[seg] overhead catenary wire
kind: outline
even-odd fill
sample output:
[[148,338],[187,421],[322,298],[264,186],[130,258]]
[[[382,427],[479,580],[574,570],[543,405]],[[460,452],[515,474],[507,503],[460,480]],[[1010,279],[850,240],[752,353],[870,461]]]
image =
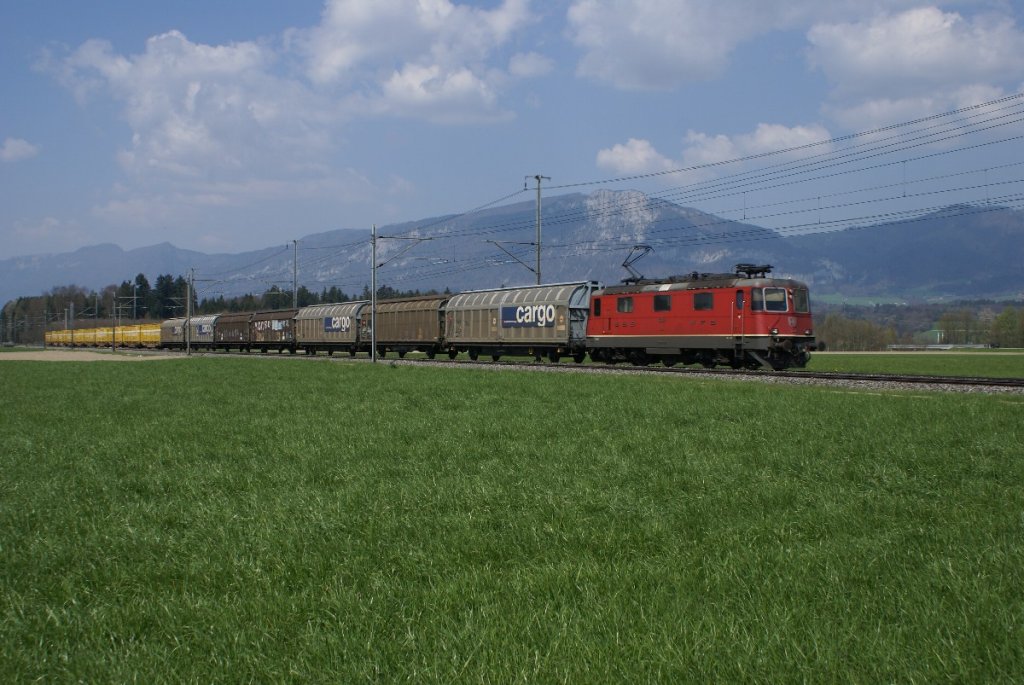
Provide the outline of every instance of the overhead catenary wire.
[[[810,187],[810,183],[877,171],[918,162],[989,147],[1004,149],[1024,138],[1017,134],[908,156],[908,152],[988,133],[1024,122],[1023,92],[999,99],[862,132],[706,165],[697,165],[663,172],[549,186],[548,191],[613,184],[697,171],[711,171],[731,165],[783,159],[776,163],[638,196],[636,203],[622,202],[602,208],[549,213],[544,216],[545,225],[569,224],[584,217],[611,222],[616,216],[662,202],[701,203],[780,190],[789,187]],[[895,213],[859,211],[842,218],[828,218],[824,221],[788,221],[811,212],[831,212],[897,201],[919,201],[926,198],[1013,186],[1022,179],[999,180],[991,183],[959,184],[954,188],[932,189],[922,187],[930,182],[1014,167],[1021,163],[1009,163],[919,178],[905,178],[897,183],[869,183],[860,188],[831,192],[806,192],[795,198],[745,204],[748,221],[782,220],[771,228],[780,235],[792,235],[819,227],[823,231],[887,217],[905,218],[935,210],[935,206],[920,206]],[[437,241],[460,240],[525,230],[533,225],[526,219],[460,227],[459,220],[513,199],[526,191],[522,188],[466,212],[441,217],[394,234],[412,236],[442,225],[445,229],[431,235]],[[333,264],[344,255],[351,263],[364,261],[365,240],[330,246],[315,246],[303,249],[302,269],[308,283],[317,284],[343,280],[348,285],[359,285],[349,278],[323,280],[314,275],[318,268]],[[443,266],[395,262],[387,280],[394,282],[412,282],[443,278],[491,267],[477,257],[458,259],[453,257]],[[662,244],[684,244],[690,229],[735,224],[729,219],[651,229]],[[580,241],[545,245],[552,258],[569,249],[613,250],[622,248],[613,241]],[[898,186],[916,191],[845,202],[830,202],[811,208],[799,206],[816,198],[831,199],[884,192]],[[753,239],[757,231],[732,230],[713,238],[719,241]],[[1005,193],[994,198],[1016,206],[1015,194]],[[239,269],[254,268],[281,255],[277,253]],[[500,260],[502,255],[494,253],[483,259]],[[735,209],[715,210],[720,215],[739,210]],[[797,155],[798,159],[784,159],[784,155]],[[763,212],[770,207],[780,211]]]

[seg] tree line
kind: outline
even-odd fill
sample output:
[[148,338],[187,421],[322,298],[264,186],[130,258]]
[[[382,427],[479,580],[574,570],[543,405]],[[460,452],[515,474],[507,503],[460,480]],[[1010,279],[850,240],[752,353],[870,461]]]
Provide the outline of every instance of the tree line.
[[869,307],[848,305],[816,312],[816,336],[825,349],[837,351],[865,351],[884,350],[890,345],[986,345],[1010,348],[1024,348],[1024,306],[1017,304],[975,303],[960,303],[956,305],[926,305]]
[[[46,330],[111,326],[116,323],[161,321],[185,315],[189,296],[188,280],[182,276],[160,275],[152,285],[144,274],[140,273],[132,280],[110,285],[98,291],[74,285],[56,287],[40,296],[20,297],[6,303],[0,313],[0,341],[22,344],[39,344]],[[196,315],[292,308],[293,292],[273,286],[259,295],[249,294],[228,298],[222,296],[200,299],[192,292],[192,313]],[[361,293],[350,296],[334,286],[323,289],[318,293],[299,285],[294,298],[299,307],[371,298],[370,287],[365,285]],[[378,288],[378,298],[383,299],[435,294],[436,291],[403,291],[384,285]]]
[[[977,344],[1024,349],[1024,303],[1009,304],[984,301],[952,304],[884,305],[871,306],[815,304],[816,336],[828,349],[839,351],[883,350],[894,344]],[[19,298],[6,303],[0,313],[0,341],[33,344],[41,343],[44,331],[73,327],[79,328],[109,326],[116,321],[161,321],[185,314],[189,288],[184,276],[160,275],[152,286],[144,274],[140,273],[134,279],[96,291],[73,285],[57,287],[40,296]],[[196,315],[230,312],[260,311],[291,308],[293,299],[291,291],[273,286],[259,295],[250,294],[229,298],[222,296],[198,299],[193,292],[192,311]],[[333,286],[318,293],[299,285],[295,298],[299,307],[318,304],[370,299],[371,292],[368,284],[358,294],[350,295]],[[402,291],[383,284],[378,290],[379,299],[439,294],[435,291]]]

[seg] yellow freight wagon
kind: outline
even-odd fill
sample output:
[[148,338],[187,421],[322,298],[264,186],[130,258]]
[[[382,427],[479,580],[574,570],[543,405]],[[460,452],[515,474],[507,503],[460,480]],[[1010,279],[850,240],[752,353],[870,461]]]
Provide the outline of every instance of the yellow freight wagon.
[[153,323],[149,324],[140,324],[140,342],[141,346],[149,348],[156,348],[160,346],[160,333],[161,325],[158,323]]
[[102,347],[108,347],[111,345],[112,337],[112,329],[108,327],[100,328],[95,329],[96,333],[96,345]]

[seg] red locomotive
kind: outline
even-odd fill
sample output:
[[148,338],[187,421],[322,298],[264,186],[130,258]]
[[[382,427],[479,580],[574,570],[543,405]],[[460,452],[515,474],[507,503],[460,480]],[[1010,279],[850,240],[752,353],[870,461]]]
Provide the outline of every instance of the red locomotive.
[[610,363],[626,361],[641,365],[659,361],[666,365],[699,363],[707,367],[726,365],[736,368],[765,368],[777,370],[805,366],[814,347],[814,336],[807,285],[794,280],[770,278],[771,265],[739,264],[733,274],[706,274],[696,273],[659,280],[630,279],[623,285],[604,288],[592,294],[587,329],[587,348],[593,360]]

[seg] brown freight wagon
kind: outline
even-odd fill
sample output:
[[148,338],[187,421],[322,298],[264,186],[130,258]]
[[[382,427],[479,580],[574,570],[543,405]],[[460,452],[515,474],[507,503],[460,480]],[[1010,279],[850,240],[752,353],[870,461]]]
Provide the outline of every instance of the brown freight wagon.
[[586,327],[590,295],[599,285],[595,282],[566,283],[466,292],[451,296],[445,307],[446,315],[445,327],[447,351],[451,358],[465,350],[473,361],[482,355],[490,355],[496,362],[502,355],[532,355],[538,360],[545,356],[555,363],[563,356],[571,356],[576,362],[582,362],[586,353]]
[[[384,357],[388,351],[394,351],[401,357],[412,351],[422,351],[431,359],[442,349],[444,338],[444,306],[451,295],[435,295],[419,297],[378,301],[376,316],[376,342],[378,355]],[[366,306],[361,313],[361,333],[365,347],[369,349],[372,330],[370,306]]]
[[215,325],[213,348],[227,351],[236,350],[248,351],[250,347],[250,321],[253,316],[250,312],[221,314]]
[[344,351],[353,356],[361,349],[369,349],[369,340],[363,341],[360,336],[360,312],[369,305],[369,301],[354,301],[342,303],[314,305],[300,309],[295,317],[297,345],[308,354],[315,354],[320,351],[326,351],[330,356],[336,351]]
[[257,349],[264,353],[270,350],[276,350],[280,353],[286,350],[294,354],[296,350],[296,341],[294,319],[298,309],[287,309],[253,313],[250,323],[250,349]]

